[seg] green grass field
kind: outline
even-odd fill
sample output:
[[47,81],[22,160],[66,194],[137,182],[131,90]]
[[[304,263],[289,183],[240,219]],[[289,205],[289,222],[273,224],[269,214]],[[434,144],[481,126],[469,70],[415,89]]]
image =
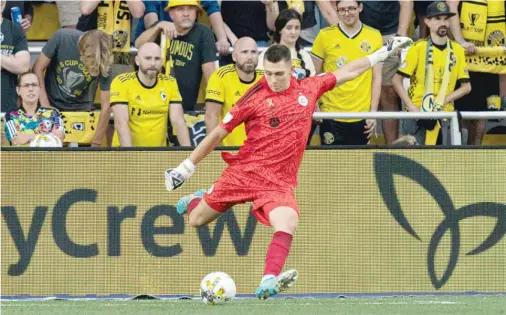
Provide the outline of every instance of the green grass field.
[[296,315],[301,314],[319,315],[324,314],[345,314],[349,315],[360,314],[397,315],[416,314],[464,315],[469,314],[485,315],[506,314],[506,295],[499,296],[428,296],[377,298],[325,298],[311,299],[307,298],[293,299],[274,299],[263,301],[252,299],[243,299],[235,300],[226,305],[218,306],[207,306],[198,300],[138,300],[134,301],[102,300],[76,301],[63,300],[43,301],[1,301],[1,314],[35,314],[39,315],[70,314],[116,314],[120,315],[155,314],[210,314],[217,314],[221,315],[230,314],[259,314],[263,315],[278,314]]

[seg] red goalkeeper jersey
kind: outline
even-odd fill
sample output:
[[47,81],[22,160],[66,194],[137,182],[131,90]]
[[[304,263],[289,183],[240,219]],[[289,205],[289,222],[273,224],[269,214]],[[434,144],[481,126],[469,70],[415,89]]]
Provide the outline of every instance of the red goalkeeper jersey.
[[335,87],[336,79],[332,72],[318,76],[308,78],[299,81],[292,78],[288,89],[282,92],[275,92],[271,90],[264,77],[248,91],[232,108],[219,125],[230,133],[237,126],[244,122],[247,135],[247,139],[237,154],[223,153],[223,158],[232,169],[237,170],[238,176],[243,176],[253,177],[255,183],[265,183],[265,187],[295,188],[297,184],[297,176],[311,128],[312,118],[317,102],[321,95]]

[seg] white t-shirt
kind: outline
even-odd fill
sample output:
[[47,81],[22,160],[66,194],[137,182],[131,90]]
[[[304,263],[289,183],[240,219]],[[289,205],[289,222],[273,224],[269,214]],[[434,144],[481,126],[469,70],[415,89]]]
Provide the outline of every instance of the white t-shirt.
[[[301,57],[305,64],[305,69],[301,66],[301,59],[297,56],[297,52],[295,49],[291,49],[292,61],[295,68],[293,75],[298,79],[302,79],[306,77],[306,69],[310,71],[310,76],[314,76],[316,73],[315,67],[309,53],[303,49],[299,51]],[[263,63],[265,51],[263,51],[259,56],[258,64],[257,69],[263,70]]]

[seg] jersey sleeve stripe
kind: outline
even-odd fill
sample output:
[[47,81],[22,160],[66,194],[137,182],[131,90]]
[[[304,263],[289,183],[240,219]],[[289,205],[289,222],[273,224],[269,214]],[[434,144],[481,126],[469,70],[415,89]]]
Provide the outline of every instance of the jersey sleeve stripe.
[[178,101],[180,100],[176,101],[169,101],[169,105],[174,104],[182,104],[182,101]]
[[128,105],[128,101],[118,101],[114,102],[111,102],[110,104],[111,106],[120,104],[121,105]]
[[470,79],[468,78],[460,78],[462,79],[458,79],[456,82],[456,86],[459,86],[461,84],[470,82]]
[[221,105],[225,104],[224,103],[224,102],[212,99],[209,99],[207,98],[206,97],[205,102],[210,102],[217,103]]
[[397,74],[404,76],[403,77],[409,78],[412,76],[410,75],[405,73],[400,70],[397,70]]
[[324,59],[321,57],[312,52],[310,52],[311,55],[323,61]]

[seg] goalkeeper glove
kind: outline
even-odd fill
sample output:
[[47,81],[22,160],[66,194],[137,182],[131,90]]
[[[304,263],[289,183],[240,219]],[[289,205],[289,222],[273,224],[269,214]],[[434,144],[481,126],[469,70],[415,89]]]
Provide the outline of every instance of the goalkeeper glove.
[[192,176],[195,170],[196,166],[188,159],[184,160],[177,168],[173,169],[167,169],[165,172],[165,184],[168,191],[172,191],[177,189],[182,186],[185,181]]
[[409,47],[413,43],[412,39],[408,37],[399,36],[391,37],[385,45],[372,54],[367,56],[371,64],[371,67],[373,67],[377,64],[384,61],[390,56],[396,54],[398,49]]

